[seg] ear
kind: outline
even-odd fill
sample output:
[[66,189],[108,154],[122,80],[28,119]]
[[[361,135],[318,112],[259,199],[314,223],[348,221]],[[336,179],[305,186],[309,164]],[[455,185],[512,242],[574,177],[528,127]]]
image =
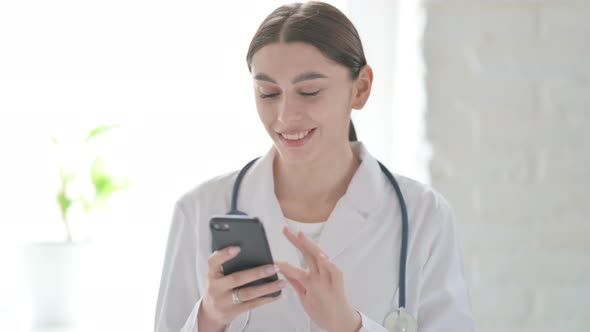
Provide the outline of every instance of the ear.
[[368,65],[364,65],[361,69],[357,78],[354,82],[353,97],[352,104],[352,108],[357,109],[362,109],[366,103],[370,95],[372,85],[373,77],[373,73],[372,68]]

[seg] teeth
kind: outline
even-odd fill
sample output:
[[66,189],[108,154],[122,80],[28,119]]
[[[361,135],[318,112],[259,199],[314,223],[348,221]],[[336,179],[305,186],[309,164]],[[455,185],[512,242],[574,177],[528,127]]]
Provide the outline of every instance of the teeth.
[[310,131],[311,130],[307,130],[307,131],[294,134],[290,135],[291,134],[285,134],[283,133],[281,134],[285,139],[290,140],[298,140],[304,138]]

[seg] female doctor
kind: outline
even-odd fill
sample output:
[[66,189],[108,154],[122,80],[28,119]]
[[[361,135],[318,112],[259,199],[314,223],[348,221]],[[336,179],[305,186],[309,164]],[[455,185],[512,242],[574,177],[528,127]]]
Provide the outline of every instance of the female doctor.
[[[396,190],[375,159],[361,142],[357,142],[351,120],[351,109],[362,109],[370,95],[373,73],[365,59],[361,42],[354,25],[337,9],[320,1],[282,6],[275,10],[262,22],[251,43],[247,55],[247,64],[252,75],[257,109],[261,120],[274,143],[268,153],[254,163],[243,178],[238,201],[239,209],[263,222],[275,264],[226,275],[220,265],[238,255],[239,248],[232,247],[211,253],[210,216],[226,213],[230,208],[231,195],[237,172],[216,177],[196,187],[177,201],[170,231],[157,305],[155,327],[157,332],[174,331],[308,331],[352,332],[421,331],[473,331],[474,327],[451,208],[442,196],[429,187],[399,175],[395,176],[408,209],[403,212]],[[406,212],[408,221],[405,273],[400,275],[402,218]],[[233,290],[237,287],[278,272],[281,278],[274,283]],[[404,288],[405,308],[399,308],[401,278],[405,277]],[[281,289],[281,297],[262,297]]]

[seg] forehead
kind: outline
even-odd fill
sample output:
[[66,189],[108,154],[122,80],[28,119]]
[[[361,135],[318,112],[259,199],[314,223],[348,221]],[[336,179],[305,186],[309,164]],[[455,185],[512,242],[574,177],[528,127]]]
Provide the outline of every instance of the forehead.
[[264,73],[278,80],[289,80],[301,73],[311,71],[322,73],[330,77],[340,77],[347,74],[347,68],[340,64],[333,61],[327,57],[317,48],[309,44],[301,42],[283,43],[277,42],[264,46],[255,53],[252,58],[252,74]]

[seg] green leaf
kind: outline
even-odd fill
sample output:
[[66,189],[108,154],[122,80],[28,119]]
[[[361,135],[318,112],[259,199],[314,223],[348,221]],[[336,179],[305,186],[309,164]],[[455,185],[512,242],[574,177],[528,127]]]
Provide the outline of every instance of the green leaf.
[[72,204],[72,199],[68,198],[65,192],[65,187],[63,191],[62,189],[58,194],[56,198],[59,205],[63,220],[65,221],[67,215],[67,211],[70,207]]
[[99,157],[94,160],[94,161],[91,167],[91,179],[94,186],[97,200],[103,200],[107,198],[115,192],[129,187],[130,182],[116,179],[105,171],[103,160]]
[[94,138],[107,132],[120,126],[116,125],[102,125],[92,129],[85,140],[85,142],[87,142]]

